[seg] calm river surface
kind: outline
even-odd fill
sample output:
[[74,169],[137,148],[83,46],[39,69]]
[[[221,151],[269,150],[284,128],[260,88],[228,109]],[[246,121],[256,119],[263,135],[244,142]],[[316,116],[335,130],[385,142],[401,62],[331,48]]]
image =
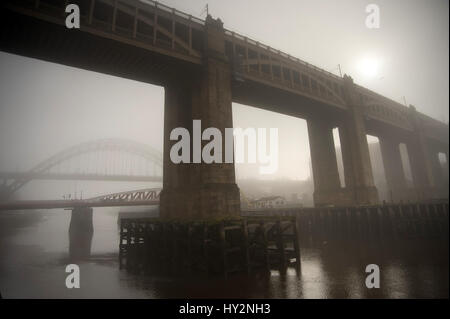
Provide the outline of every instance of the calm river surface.
[[[70,211],[63,210],[12,212],[0,212],[0,290],[3,298],[449,298],[448,244],[440,245],[430,242],[409,241],[402,243],[369,243],[359,244],[344,242],[336,243],[324,242],[313,244],[301,244],[302,265],[300,274],[290,268],[284,275],[275,270],[268,274],[236,275],[227,278],[175,278],[145,275],[134,275],[119,269],[118,256],[118,209],[94,209],[94,235],[92,240],[91,257],[79,263],[81,283],[80,289],[67,289],[65,285],[66,276],[65,267],[70,263],[68,250],[69,246],[68,230],[70,219]],[[379,265],[381,273],[381,288],[368,290],[365,285],[365,266],[373,263]]]

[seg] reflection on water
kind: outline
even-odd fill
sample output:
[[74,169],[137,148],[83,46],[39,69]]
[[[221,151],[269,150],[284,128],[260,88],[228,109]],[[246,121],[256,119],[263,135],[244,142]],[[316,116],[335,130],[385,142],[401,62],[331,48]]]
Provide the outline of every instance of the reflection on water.
[[[420,241],[368,243],[338,242],[304,243],[301,248],[302,267],[299,274],[293,268],[283,272],[273,270],[269,273],[240,274],[224,278],[171,278],[162,276],[134,275],[118,268],[118,245],[119,239],[116,209],[96,209],[93,214],[94,233],[83,238],[81,233],[72,233],[72,242],[68,233],[72,211],[58,210],[18,213],[0,213],[0,290],[4,298],[199,298],[203,297],[222,298],[349,298],[448,298],[448,242],[442,243]],[[65,288],[65,266],[73,261],[74,256],[78,257],[81,276],[81,289],[69,289]],[[365,285],[365,266],[371,263],[379,264],[381,272],[381,289],[367,289]],[[80,244],[80,250],[70,256],[71,242]]]

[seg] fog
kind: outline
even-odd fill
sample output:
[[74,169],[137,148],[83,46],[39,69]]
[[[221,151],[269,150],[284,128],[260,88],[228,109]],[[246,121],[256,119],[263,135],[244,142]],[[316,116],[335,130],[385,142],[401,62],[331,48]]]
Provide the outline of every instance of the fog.
[[[365,28],[365,6],[374,1],[287,1],[279,2],[260,0],[256,1],[208,1],[210,14],[224,21],[224,27],[233,30],[337,74],[339,63],[343,72],[352,76],[355,82],[401,103],[414,104],[419,111],[448,123],[449,116],[448,31],[448,1],[376,1],[380,8],[380,29]],[[0,171],[26,171],[58,152],[79,143],[104,138],[121,137],[146,144],[162,152],[163,137],[164,88],[157,86],[0,52]],[[233,103],[233,123],[235,127],[276,127],[279,131],[279,170],[274,174],[264,178],[277,179],[306,180],[310,178],[310,157],[306,121],[296,118]],[[43,197],[60,196],[64,193],[85,190],[85,196],[95,196],[106,185],[92,182],[51,182],[35,181],[23,189],[24,197],[39,196]],[[163,3],[198,17],[205,5],[206,1],[167,0]],[[235,166],[237,179],[263,178],[258,174],[258,166],[240,164]],[[136,183],[106,183],[112,192],[137,187]],[[368,70],[368,60],[372,69]],[[148,186],[144,183],[137,186]]]

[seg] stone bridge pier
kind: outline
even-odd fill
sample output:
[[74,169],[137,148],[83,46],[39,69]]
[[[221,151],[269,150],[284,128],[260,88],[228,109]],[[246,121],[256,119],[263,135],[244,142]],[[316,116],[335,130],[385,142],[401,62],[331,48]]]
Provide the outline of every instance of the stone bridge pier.
[[[448,198],[448,169],[442,166],[439,159],[439,153],[445,153],[447,160],[446,166],[448,163],[448,146],[435,142],[425,137],[424,129],[414,106],[409,106],[409,118],[413,126],[413,131],[405,137],[394,136],[395,134],[387,135],[379,134],[379,139],[386,179],[390,195],[390,200],[396,202],[410,200],[414,201],[419,200],[419,201]],[[413,188],[408,188],[404,172],[404,168],[399,147],[402,142],[406,144],[413,182]]]
[[312,118],[307,121],[310,149],[314,187],[313,199],[316,206],[324,206],[338,203],[343,205],[351,201],[345,189],[341,188],[339,177],[334,140],[332,131],[334,126],[328,120]]
[[[443,150],[437,147],[430,145],[429,150],[430,148],[430,154],[432,170],[432,174],[433,174],[436,191],[435,197],[441,199],[448,198],[449,190],[448,162],[448,150]],[[445,154],[446,160],[444,165],[441,164],[439,157],[439,153]]]
[[93,235],[93,208],[89,207],[80,207],[72,209],[70,224],[69,229],[69,255],[71,260],[82,260],[90,257],[91,251],[91,247]]
[[401,141],[392,136],[379,135],[379,140],[382,158],[388,190],[388,201],[395,202],[406,201],[412,199],[410,190],[407,185],[400,150],[400,145]]
[[[170,82],[165,85],[164,144],[163,189],[160,196],[161,217],[166,218],[202,218],[222,216],[232,216],[240,214],[240,193],[235,181],[234,163],[224,163],[225,159],[222,155],[222,163],[215,163],[207,164],[202,162],[201,158],[196,158],[196,151],[209,141],[196,142],[202,139],[193,132],[192,125],[194,119],[201,120],[202,130],[209,127],[214,127],[220,130],[224,139],[225,129],[233,127],[232,117],[231,70],[229,62],[225,55],[225,41],[222,23],[219,19],[215,20],[208,16],[205,27],[205,37],[204,60],[200,73],[189,75],[188,80]],[[191,141],[190,158],[191,163],[173,163],[170,158],[171,147],[177,142],[169,139],[172,128],[181,127],[189,129]],[[224,148],[226,143],[221,143]]]
[[435,184],[435,179],[433,174],[431,154],[429,146],[423,133],[423,129],[417,115],[416,107],[410,106],[409,113],[413,127],[413,131],[408,138],[406,143],[410,161],[412,177],[413,177],[415,195],[418,200],[425,200],[435,198],[437,190]]
[[413,131],[408,138],[406,143],[407,145],[413,179],[415,196],[417,200],[427,200],[448,198],[448,169],[442,166],[439,159],[439,153],[444,153],[446,157],[446,165],[448,165],[448,144],[437,143],[432,141],[426,137],[423,125],[414,106],[410,105],[409,110],[410,119],[413,126]]
[[[336,206],[351,205],[368,205],[378,203],[378,192],[374,183],[365,126],[361,104],[356,95],[353,81],[349,76],[344,76],[345,99],[349,109],[337,122],[333,119],[326,120],[308,119],[308,128],[314,184],[314,200],[315,206],[323,206],[332,205]],[[340,185],[332,130],[336,125],[339,129],[339,135],[344,169],[345,187]]]

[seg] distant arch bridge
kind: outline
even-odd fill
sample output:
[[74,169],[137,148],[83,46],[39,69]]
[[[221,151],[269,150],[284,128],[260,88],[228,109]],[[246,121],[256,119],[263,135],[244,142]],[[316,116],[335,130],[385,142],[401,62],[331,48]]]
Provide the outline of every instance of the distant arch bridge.
[[26,172],[0,172],[0,182],[3,194],[8,197],[31,181],[36,179],[59,180],[123,181],[154,182],[162,182],[162,153],[147,145],[126,139],[111,138],[91,141],[75,145],[53,155]]

